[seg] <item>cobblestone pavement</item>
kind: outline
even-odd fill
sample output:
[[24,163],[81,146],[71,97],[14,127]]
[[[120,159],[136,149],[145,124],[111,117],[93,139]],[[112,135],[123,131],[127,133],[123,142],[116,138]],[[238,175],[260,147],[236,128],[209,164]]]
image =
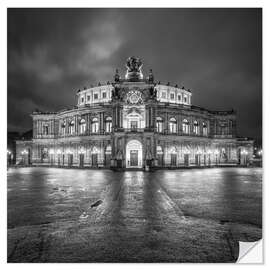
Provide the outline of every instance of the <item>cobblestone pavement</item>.
[[238,241],[258,241],[262,235],[262,169],[252,168],[227,168],[160,171],[149,173],[132,171],[122,172],[112,172],[108,170],[87,170],[44,168],[21,168],[8,170],[8,262],[235,262],[238,256]]

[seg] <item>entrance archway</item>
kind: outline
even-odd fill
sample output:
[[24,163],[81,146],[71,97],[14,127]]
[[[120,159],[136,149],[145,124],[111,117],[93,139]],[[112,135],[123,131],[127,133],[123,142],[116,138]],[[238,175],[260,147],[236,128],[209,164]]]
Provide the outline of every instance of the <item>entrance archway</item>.
[[142,168],[142,143],[137,140],[132,140],[128,142],[126,146],[126,168]]

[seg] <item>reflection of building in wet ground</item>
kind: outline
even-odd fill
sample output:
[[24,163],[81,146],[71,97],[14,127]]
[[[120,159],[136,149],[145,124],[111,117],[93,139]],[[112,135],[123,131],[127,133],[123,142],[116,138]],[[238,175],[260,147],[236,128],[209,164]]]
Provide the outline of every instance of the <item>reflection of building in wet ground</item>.
[[260,168],[226,168],[183,170],[164,170],[151,173],[134,171],[122,172],[114,172],[107,170],[94,170],[90,172],[85,170],[68,170],[52,168],[21,168],[8,170],[8,252],[9,262],[21,261],[48,262],[162,262],[231,262],[237,260],[238,250],[238,241],[256,241],[262,237],[262,172]]
[[103,167],[115,169],[141,169],[169,167],[171,168],[196,166],[200,167],[226,165],[230,166],[251,164],[253,157],[253,140],[246,138],[236,138],[236,111],[213,111],[192,105],[192,92],[183,86],[172,85],[155,82],[152,71],[144,78],[141,68],[142,64],[139,58],[128,58],[128,67],[125,78],[121,78],[117,71],[114,77],[114,82],[77,90],[77,103],[75,107],[57,112],[42,112],[36,111],[32,113],[33,123],[33,140],[17,140],[17,164],[27,164],[52,166],[85,167],[90,168]]

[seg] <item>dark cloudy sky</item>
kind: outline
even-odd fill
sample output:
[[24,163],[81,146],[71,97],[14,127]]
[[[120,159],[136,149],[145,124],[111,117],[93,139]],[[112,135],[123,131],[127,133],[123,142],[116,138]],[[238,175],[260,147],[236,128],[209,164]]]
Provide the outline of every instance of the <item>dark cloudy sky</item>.
[[262,89],[261,10],[257,9],[8,9],[8,131],[25,131],[31,128],[31,119],[29,115],[35,108],[46,111],[57,111],[67,106],[76,105],[75,93],[77,89],[101,82],[112,81],[115,69],[118,68],[123,76],[125,71],[125,62],[128,56],[134,55],[142,58],[144,76],[152,67],[156,81],[181,85],[191,89],[193,94],[193,104],[215,110],[236,109],[238,114],[238,135],[260,138],[262,122]]

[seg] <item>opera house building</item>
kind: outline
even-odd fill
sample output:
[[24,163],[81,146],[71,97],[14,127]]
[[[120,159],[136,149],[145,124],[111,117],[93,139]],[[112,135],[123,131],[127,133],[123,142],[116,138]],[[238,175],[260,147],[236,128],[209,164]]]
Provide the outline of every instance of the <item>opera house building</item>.
[[132,169],[178,168],[197,167],[247,165],[252,163],[253,151],[253,140],[245,138],[238,138],[236,132],[236,111],[213,111],[192,105],[192,95],[191,91],[177,85],[163,84],[155,80],[151,69],[145,78],[142,72],[142,63],[139,58],[129,57],[126,64],[126,73],[122,78],[117,69],[112,83],[100,84],[96,86],[77,91],[77,104],[72,108],[55,112],[44,112],[36,111],[31,114],[33,121],[33,139],[16,141],[16,152],[17,164],[40,166],[92,168],[108,168],[117,170]]

